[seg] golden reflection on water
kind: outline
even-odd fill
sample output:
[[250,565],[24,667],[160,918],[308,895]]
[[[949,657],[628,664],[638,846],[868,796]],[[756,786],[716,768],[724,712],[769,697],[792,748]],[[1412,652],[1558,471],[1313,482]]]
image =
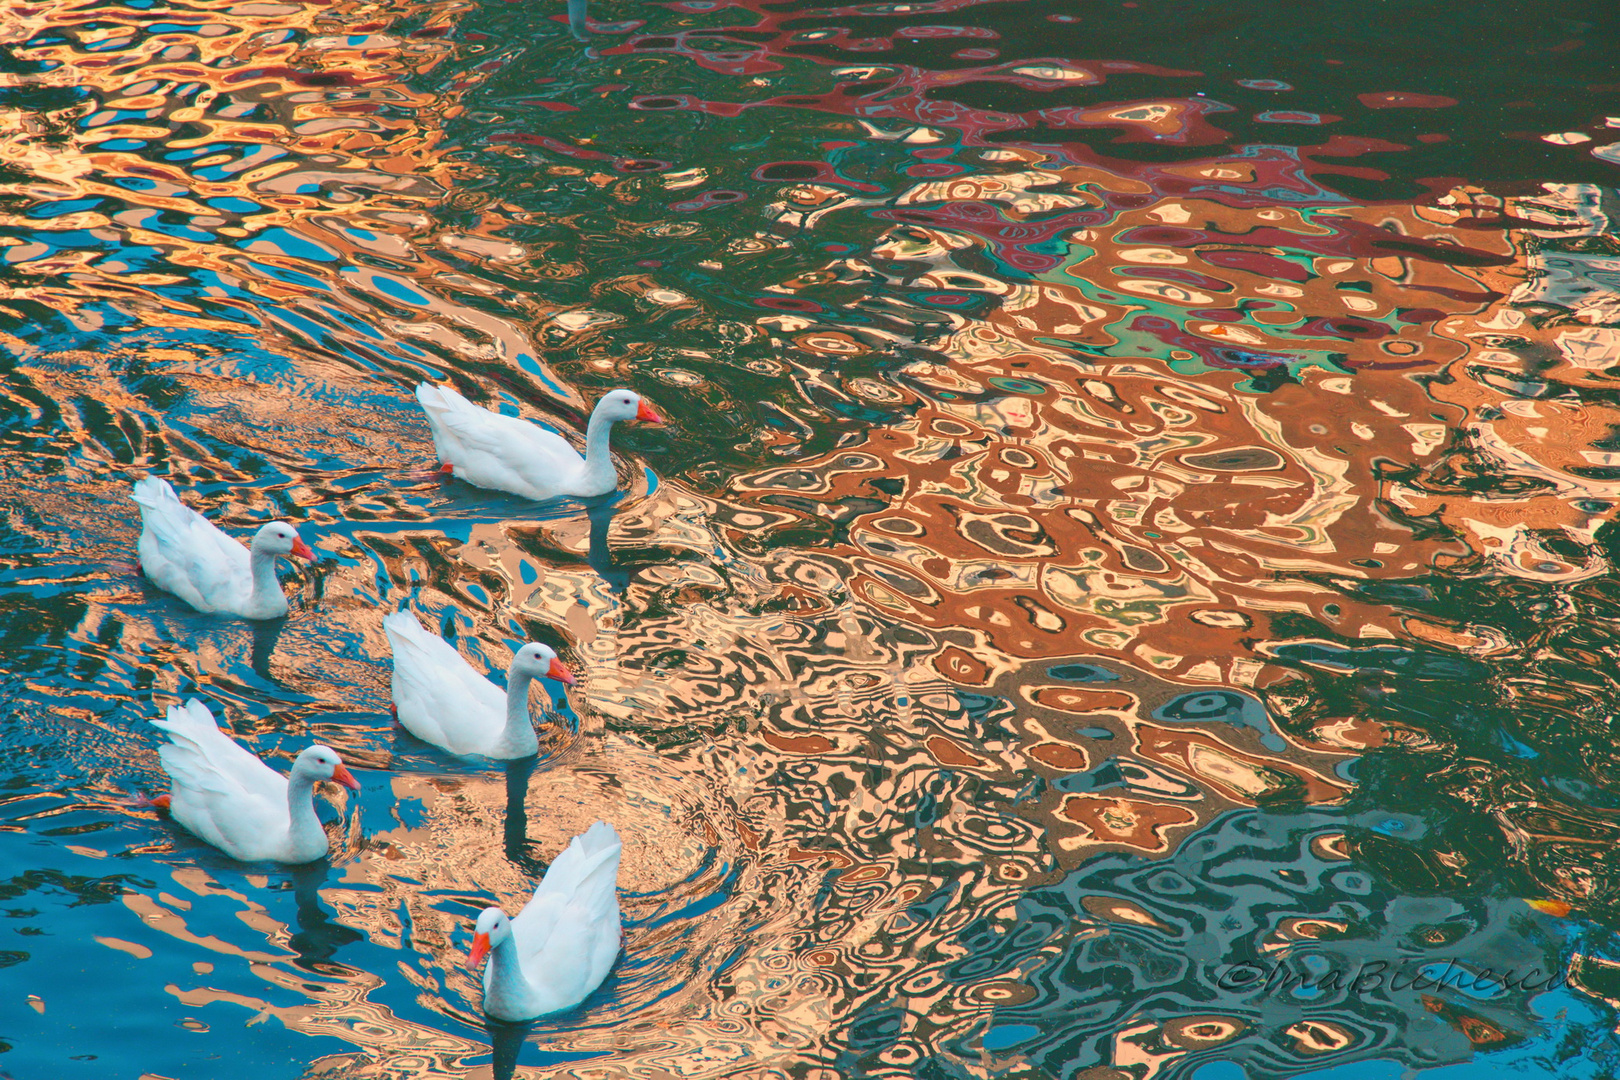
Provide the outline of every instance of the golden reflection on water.
[[[523,365],[567,402],[569,392],[543,372],[528,336],[511,321],[482,312],[475,302],[490,294],[536,316],[548,313],[532,299],[493,289],[460,272],[470,265],[525,256],[521,247],[449,225],[436,228],[426,210],[444,200],[465,168],[444,155],[442,123],[460,111],[452,96],[412,90],[405,80],[429,80],[452,49],[442,38],[467,6],[452,3],[388,13],[344,4],[324,8],[281,3],[200,3],[175,13],[167,33],[142,34],[132,19],[127,40],[109,38],[107,11],[88,3],[22,19],[7,40],[27,41],[48,23],[66,42],[24,50],[28,60],[49,66],[42,83],[91,91],[86,103],[43,116],[15,109],[0,128],[0,162],[29,178],[5,189],[33,200],[70,203],[101,196],[124,202],[137,190],[139,207],[115,213],[69,212],[42,221],[0,211],[0,227],[88,232],[102,242],[104,254],[13,241],[2,256],[23,284],[0,284],[0,299],[32,300],[65,313],[87,331],[102,325],[98,301],[130,313],[145,327],[216,329],[247,319],[263,327],[266,347],[327,349],[340,342],[346,355],[407,378],[437,373],[415,358],[437,354],[464,361]],[[170,349],[147,354],[178,377],[204,375],[225,357]],[[404,38],[381,33],[389,21],[415,17],[420,23]],[[272,427],[289,406],[273,400],[252,424]],[[165,264],[177,273],[139,271],[147,260]],[[330,366],[313,376],[342,380],[350,375]],[[457,81],[459,91],[479,82],[477,72]],[[154,139],[165,152],[159,160],[144,148]],[[404,356],[385,342],[404,339]]]
[[[565,342],[591,372],[634,378],[653,346],[627,329],[616,298],[719,326],[695,300],[640,272],[605,277],[594,304],[566,309],[502,283],[584,273],[505,236],[528,212],[479,194],[442,133],[478,74],[426,91],[455,48],[438,38],[467,7],[191,3],[162,34],[126,33],[98,4],[10,11],[3,41],[66,35],[26,54],[53,63],[39,84],[91,91],[70,108],[0,115],[0,163],[26,179],[3,185],[31,205],[105,196],[129,207],[40,218],[0,211],[0,228],[87,234],[100,246],[5,245],[0,310],[21,321],[26,300],[98,330],[109,305],[144,331],[257,328],[295,376],[222,351],[137,336],[113,353],[39,350],[16,335],[4,392],[51,424],[31,451],[89,510],[40,484],[27,497],[33,515],[78,522],[93,585],[64,642],[108,667],[99,693],[139,684],[155,705],[199,684],[231,706],[241,735],[318,734],[389,786],[390,815],[340,826],[345,856],[325,881],[289,875],[303,918],[356,931],[397,961],[382,971],[309,956],[252,895],[270,880],[189,869],[120,900],[145,928],[215,957],[165,991],[216,1026],[270,1022],[354,1047],[310,1061],[308,1076],[485,1076],[475,978],[463,968],[468,920],[485,903],[521,904],[541,864],[594,819],[612,819],[625,837],[626,954],[607,994],[535,1037],[548,1049],[603,1056],[521,1075],[847,1075],[829,1033],[847,1016],[894,1009],[881,1064],[897,1074],[1051,989],[1064,949],[1128,952],[1190,932],[1185,911],[1071,884],[1104,858],[1166,861],[1260,806],[1301,814],[1312,838],[1274,857],[1322,876],[1350,873],[1344,828],[1325,817],[1353,788],[1342,767],[1369,748],[1422,734],[1343,710],[1284,728],[1296,674],[1274,661],[1302,615],[1333,630],[1335,645],[1418,641],[1461,656],[1491,656],[1494,631],[1407,613],[1356,588],[1443,567],[1543,581],[1577,581],[1608,569],[1593,540],[1620,495],[1602,439],[1620,417],[1598,398],[1620,356],[1612,299],[1578,291],[1580,257],[1537,246],[1610,228],[1584,188],[1502,201],[1462,187],[1435,204],[1314,210],[1154,196],[1146,184],[1007,146],[1000,175],[924,181],[883,202],[808,183],[784,190],[734,257],[763,255],[835,212],[988,203],[1015,218],[1102,206],[1097,192],[1140,192],[1143,203],[1069,235],[1059,268],[1016,283],[985,274],[965,230],[899,216],[873,248],[772,286],[780,296],[864,275],[997,298],[983,316],[942,310],[862,327],[780,310],[737,325],[746,341],[770,340],[805,395],[883,406],[898,418],[804,456],[792,425],[760,435],[784,460],[714,485],[700,463],[664,462],[608,517],[549,514],[388,478],[424,463],[425,429],[407,408],[380,415],[365,394],[454,369],[560,411],[586,404],[540,357]],[[456,771],[385,727],[382,610],[404,602],[453,613],[468,648],[499,669],[512,639],[542,633],[569,645],[583,677],[532,776]],[[226,634],[193,642],[132,578],[123,486],[146,469],[228,486],[208,507],[238,526],[291,506],[330,533],[298,614],[276,641]],[[1177,1001],[1179,1016],[1096,1015],[1113,1067],[1152,1077],[1195,1050],[1272,1039],[1297,1063],[1412,1035],[1363,1029],[1353,1009],[1275,1024],[1251,1000]],[[1201,368],[1190,348],[1130,353],[1121,324],[1165,311],[1196,344],[1294,357],[1332,337],[1340,356],[1255,393],[1256,371]],[[1032,924],[1031,891],[1070,882],[1076,896],[1048,937],[995,970],[958,969],[975,919],[1012,939]],[[1336,938],[1348,923],[1295,890],[1264,931],[1265,950]],[[1563,845],[1583,827],[1528,798],[1501,813],[1525,845]],[[1459,1035],[1435,1061],[1492,1042],[1493,1023],[1423,1002],[1413,1014]],[[1403,238],[1377,255],[1281,255],[1356,228]],[[844,376],[839,363],[918,342],[928,350],[893,371]],[[188,895],[233,907],[232,935],[188,926]],[[549,169],[629,203],[643,187],[567,164]],[[1505,952],[1519,908],[1495,902],[1478,938]],[[1271,262],[1243,262],[1219,236],[1273,235]],[[248,966],[263,995],[211,986],[215,969]],[[1188,164],[1188,178],[1237,183],[1243,164]],[[1577,900],[1588,883],[1567,866],[1542,883]],[[1484,472],[1523,479],[1517,494],[1467,483]],[[121,730],[86,735],[119,761]],[[164,385],[130,388],[130,358]],[[119,146],[158,139],[164,160]],[[799,528],[817,542],[769,544]]]

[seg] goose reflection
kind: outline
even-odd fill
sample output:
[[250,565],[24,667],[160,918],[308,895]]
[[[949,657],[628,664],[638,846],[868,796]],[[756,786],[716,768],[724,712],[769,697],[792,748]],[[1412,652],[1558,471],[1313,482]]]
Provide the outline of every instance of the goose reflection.
[[[613,592],[621,594],[627,589],[631,575],[631,568],[618,565],[607,542],[611,523],[618,510],[620,499],[611,497],[606,499],[598,500],[587,506],[587,516],[590,524],[587,562]],[[583,0],[578,5],[583,9]]]
[[539,755],[506,762],[506,802],[504,824],[504,850],[506,857],[529,877],[543,877],[546,864],[531,854],[526,809],[530,780],[540,760]]
[[323,905],[319,891],[326,883],[331,871],[330,861],[323,859],[316,862],[289,868],[288,879],[293,892],[298,930],[289,937],[289,946],[299,954],[293,963],[306,970],[325,973],[322,966],[330,962],[341,948],[364,938],[360,932],[332,920],[329,909]]
[[515,1074],[522,1047],[527,1036],[534,1026],[535,1021],[510,1022],[487,1019],[488,1029],[493,1051],[492,1074],[494,1080],[512,1080]]
[[276,619],[251,622],[252,632],[251,668],[255,674],[266,682],[280,689],[288,689],[272,673],[270,667],[271,657],[289,620],[284,616]]
[[586,42],[590,36],[587,26],[587,0],[567,0],[567,11],[569,26],[572,35],[577,41]]
[[[540,1021],[504,1021],[486,1017],[485,1021],[493,1052],[490,1076],[494,1080],[514,1080],[525,1044]],[[599,1052],[578,1053],[545,1048],[541,1043],[541,1048],[531,1053],[530,1068],[562,1065],[566,1063],[601,1059],[608,1056]],[[471,1076],[481,1076],[482,1072],[476,1071]]]
[[[586,502],[586,513],[590,524],[587,557],[587,563],[614,593],[623,595],[634,575],[646,567],[670,563],[683,557],[670,549],[644,543],[622,550],[617,558],[609,543],[610,526],[624,501],[623,493],[615,493],[607,497]],[[637,556],[632,560],[622,557],[626,549]]]

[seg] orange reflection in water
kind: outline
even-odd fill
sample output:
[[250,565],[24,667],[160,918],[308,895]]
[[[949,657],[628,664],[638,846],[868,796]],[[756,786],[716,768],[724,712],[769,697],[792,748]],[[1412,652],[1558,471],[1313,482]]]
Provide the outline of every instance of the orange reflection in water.
[[[249,739],[299,723],[390,779],[394,818],[346,841],[340,878],[309,898],[398,958],[393,969],[292,972],[291,930],[245,892],[178,870],[179,888],[234,901],[250,942],[187,929],[184,907],[130,892],[124,904],[159,934],[250,967],[265,996],[194,983],[169,992],[198,1011],[228,1003],[358,1048],[312,1062],[309,1075],[476,1075],[465,1060],[484,1051],[475,979],[460,967],[469,915],[485,902],[521,903],[545,857],[598,816],[626,831],[627,959],[601,1008],[544,1032],[546,1047],[613,1056],[546,1073],[720,1076],[758,1068],[829,1077],[829,1029],[903,997],[886,1061],[897,1070],[1032,996],[1052,949],[983,975],[954,970],[966,914],[1013,933],[1026,897],[1107,853],[1161,858],[1232,810],[1340,804],[1350,787],[1337,768],[1370,746],[1422,736],[1357,714],[1279,718],[1291,683],[1271,651],[1306,618],[1341,643],[1418,642],[1472,656],[1497,648],[1489,630],[1404,613],[1346,587],[1472,564],[1538,580],[1574,580],[1607,567],[1592,542],[1616,495],[1602,438],[1612,407],[1556,391],[1604,389],[1617,355],[1609,301],[1570,290],[1535,238],[1604,228],[1580,190],[1499,204],[1464,189],[1437,206],[1352,207],[1311,218],[1294,208],[1158,198],[1065,238],[1072,258],[1040,280],[1000,280],[965,265],[970,239],[935,222],[893,228],[872,254],[919,288],[987,292],[998,300],[982,317],[944,312],[865,334],[798,314],[760,316],[747,333],[774,338],[801,387],[908,412],[825,453],[751,471],[716,490],[678,472],[652,489],[638,478],[602,536],[587,518],[490,510],[454,538],[439,519],[467,513],[466,493],[350,479],[421,464],[426,433],[414,418],[379,417],[341,393],[455,371],[498,385],[545,383],[553,406],[584,404],[540,362],[537,341],[578,343],[594,369],[635,376],[648,342],[611,355],[596,335],[622,317],[516,294],[476,272],[573,276],[502,234],[524,211],[470,192],[440,128],[469,83],[424,93],[450,46],[389,31],[408,15],[442,30],[463,8],[200,4],[178,18],[190,28],[130,40],[97,4],[19,11],[6,36],[21,42],[49,24],[69,41],[26,50],[57,65],[42,81],[91,90],[94,100],[0,128],[0,161],[28,177],[5,186],[35,203],[105,196],[126,205],[39,220],[0,213],[0,226],[101,236],[101,250],[9,244],[0,302],[47,304],[93,330],[107,301],[154,329],[220,329],[245,316],[300,367],[285,383],[203,348],[138,348],[202,417],[188,434],[148,397],[120,390],[118,366],[102,354],[22,353],[6,386],[21,399],[70,402],[54,440],[63,484],[110,504],[135,470],[234,485],[209,508],[242,525],[278,506],[255,472],[217,446],[250,446],[279,472],[275,491],[320,524],[367,523],[334,539],[308,611],[263,666],[306,697],[267,705],[231,649],[154,630],[128,567],[112,571],[69,635],[122,657],[159,700],[195,681],[256,718]],[[381,610],[401,602],[452,611],[491,669],[505,665],[499,639],[545,631],[579,654],[578,737],[554,725],[546,763],[514,802],[508,780],[454,773],[384,727]],[[896,207],[990,201],[1016,217],[1089,206],[1136,183],[1013,147],[1001,176],[919,183]],[[1169,309],[1196,342],[1280,354],[1321,351],[1309,320],[1386,320],[1394,330],[1333,336],[1340,359],[1256,393],[1252,371],[1199,369],[1189,348],[1116,356],[1122,319]],[[1157,227],[1319,239],[1327,216],[1411,241],[1369,257],[1316,256],[1296,278],[1242,268],[1230,243],[1141,241]],[[1111,1064],[1152,1074],[1193,1050],[1248,1037],[1261,1019],[1191,1010],[1183,1017],[1116,1025]],[[808,184],[783,193],[759,235],[733,241],[738,257],[773,251],[782,233],[867,204]],[[1064,945],[1168,928],[1144,906],[1097,894],[1064,926]],[[1501,819],[1529,844],[1603,844],[1601,828],[1526,799],[1502,802]],[[891,372],[843,377],[842,361],[919,339],[931,351]],[[1319,1019],[1286,1028],[1298,1057],[1337,1050],[1350,1029]],[[637,272],[612,280],[613,291],[683,313],[696,302]],[[782,282],[781,293],[875,270],[847,260]],[[128,551],[130,522],[97,508],[103,552]],[[1513,498],[1467,483],[1487,469],[1524,478]],[[630,197],[615,178],[562,164],[549,172]],[[477,204],[478,222],[456,229],[434,215],[458,199]],[[1207,181],[1243,181],[1241,164],[1186,166]],[[1317,940],[1327,923],[1300,915],[1279,931]],[[1502,258],[1473,265],[1432,257],[1450,247]],[[1566,866],[1555,883],[1578,897],[1591,879]],[[815,540],[772,547],[763,541],[801,526]],[[61,496],[38,495],[37,514],[63,513]],[[162,155],[108,145],[162,139]],[[142,247],[162,253],[147,270],[127,261]],[[1515,229],[1475,229],[1487,209]],[[403,978],[410,1001],[378,1001]],[[1471,1041],[1480,1028],[1438,1011]],[[148,183],[136,201],[113,179]]]

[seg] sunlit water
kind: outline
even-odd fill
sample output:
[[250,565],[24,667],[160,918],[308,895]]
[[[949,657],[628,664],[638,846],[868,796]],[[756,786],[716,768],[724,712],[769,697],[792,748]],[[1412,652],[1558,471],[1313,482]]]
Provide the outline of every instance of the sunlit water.
[[[19,1078],[548,1076],[1169,1078],[1615,1076],[1620,903],[1613,509],[1620,500],[1620,195],[1613,15],[1588,2],[1458,9],[1378,4],[939,2],[835,6],[718,0],[593,4],[577,41],[560,3],[0,3],[0,625],[4,767],[0,1074]],[[313,739],[340,749],[364,787],[331,808],[332,859],[304,868],[236,864],[129,801],[163,787],[151,717],[194,694],[281,767]],[[568,1014],[490,1031],[465,956],[478,909],[520,904],[550,858],[597,818],[624,835],[625,954],[601,990]],[[522,640],[552,643],[582,677],[548,714],[540,760],[512,767],[445,756],[391,725],[383,615],[406,606],[498,676]],[[602,389],[632,386],[671,423],[616,431],[623,494],[599,504],[534,504],[441,479],[412,387],[426,378],[574,434]],[[295,521],[322,558],[291,576],[292,616],[266,627],[197,615],[138,575],[130,482],[153,473],[238,535],[275,516]],[[1490,969],[1510,984],[1434,976]]]

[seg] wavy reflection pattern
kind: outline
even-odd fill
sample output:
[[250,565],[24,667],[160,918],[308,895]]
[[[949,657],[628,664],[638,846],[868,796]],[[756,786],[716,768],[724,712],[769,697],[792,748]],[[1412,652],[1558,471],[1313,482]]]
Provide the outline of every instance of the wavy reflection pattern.
[[[1209,85],[1184,63],[1058,58],[1019,19],[1067,32],[1069,12],[964,2],[785,9],[681,0],[617,22],[478,4],[0,5],[0,346],[8,494],[0,537],[5,749],[34,768],[7,781],[3,894],[27,944],[0,953],[35,994],[5,1053],[21,1075],[104,1076],[108,1062],[179,1076],[200,1056],[292,1064],[285,1076],[1188,1076],[1224,1061],[1263,1078],[1384,1060],[1416,1069],[1471,1059],[1597,1078],[1618,1066],[1588,1045],[1615,1026],[1603,927],[1614,919],[1612,491],[1610,370],[1620,361],[1612,191],[1587,180],[1610,158],[1571,148],[1562,183],[1510,198],[1447,179],[1429,154],[1463,124],[1457,98],[1381,87],[1293,100],[1281,78]],[[122,789],[158,781],[145,717],[196,692],[272,759],[319,737],[365,771],[366,791],[340,806],[331,868],[236,867],[125,805]],[[624,960],[581,1010],[521,1030],[485,1029],[464,960],[471,917],[487,903],[517,904],[567,838],[602,817],[626,836]],[[623,433],[626,497],[614,505],[542,508],[418,476],[430,447],[408,386],[447,377],[488,403],[575,429],[596,389],[633,384],[676,421],[667,434]],[[549,706],[542,760],[501,773],[438,754],[388,725],[381,612],[413,607],[494,673],[527,638],[560,645],[585,677]],[[199,618],[138,583],[126,483],[148,471],[168,475],[230,529],[285,515],[322,536],[286,624],[256,629]],[[1342,988],[1324,972],[1570,969],[1576,988]],[[87,1049],[50,971],[116,970],[79,1000],[112,1019]],[[1279,990],[1233,982],[1241,964],[1289,975]]]

